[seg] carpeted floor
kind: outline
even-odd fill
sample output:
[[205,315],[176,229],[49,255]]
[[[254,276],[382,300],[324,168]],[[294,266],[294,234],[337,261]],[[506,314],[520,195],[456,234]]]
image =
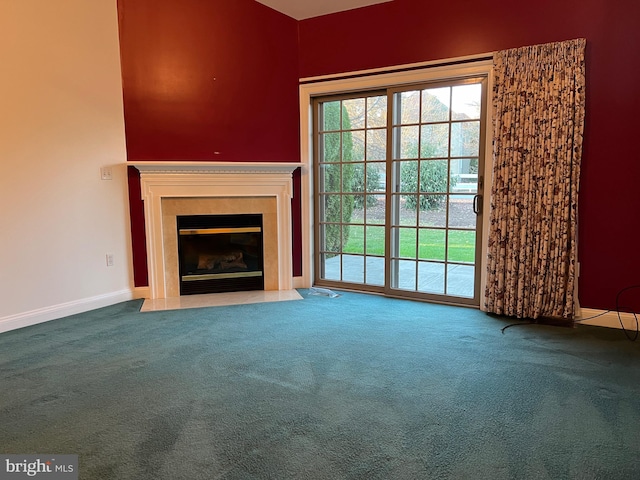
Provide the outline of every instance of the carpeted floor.
[[511,321],[488,316],[476,310],[349,293],[336,298],[313,296],[301,289],[302,301],[257,304],[175,311],[139,313],[141,301],[128,302],[0,335],[0,453],[51,453],[80,455],[80,479],[640,479],[640,344],[627,341],[621,331],[592,327],[567,328],[535,325],[516,326],[500,332]]

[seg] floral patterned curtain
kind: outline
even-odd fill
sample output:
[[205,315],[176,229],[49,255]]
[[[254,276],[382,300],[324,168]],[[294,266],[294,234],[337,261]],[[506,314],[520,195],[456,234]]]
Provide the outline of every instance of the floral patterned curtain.
[[491,205],[485,309],[489,312],[521,318],[556,317],[573,318],[576,300],[574,296],[576,283],[578,192],[584,119],[585,89],[584,58],[585,38],[569,41],[533,46],[497,52],[494,56],[494,84],[493,99],[494,117],[493,160],[494,164]]

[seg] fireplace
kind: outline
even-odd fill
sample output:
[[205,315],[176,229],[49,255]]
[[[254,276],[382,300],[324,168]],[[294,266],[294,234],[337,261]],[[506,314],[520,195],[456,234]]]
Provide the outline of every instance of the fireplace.
[[[179,265],[178,228],[178,218],[188,216],[217,216],[262,215],[262,274],[265,291],[289,290],[293,288],[291,228],[292,173],[301,163],[257,162],[226,162],[146,161],[132,163],[140,172],[141,194],[144,204],[147,258],[149,284],[147,298],[156,299],[179,297],[186,294],[181,286],[181,269]],[[198,283],[205,280],[189,280]]]
[[178,259],[180,282],[180,295],[258,290],[264,290],[263,234],[261,214],[242,214],[238,215],[195,215],[177,216]]

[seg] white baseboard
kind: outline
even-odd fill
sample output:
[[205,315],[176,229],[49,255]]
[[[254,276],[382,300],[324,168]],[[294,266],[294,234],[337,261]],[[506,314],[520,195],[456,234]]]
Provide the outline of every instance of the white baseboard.
[[301,276],[294,276],[293,279],[293,287],[294,289],[303,288],[310,288],[310,286],[307,281],[305,277]]
[[132,294],[134,299],[146,299],[150,298],[150,291],[148,286],[143,286],[145,287],[135,287]]
[[[637,328],[636,319],[632,313],[621,312],[619,317],[617,312],[613,311],[607,311],[595,309],[581,308],[581,314],[575,319],[579,324],[621,329],[623,324],[625,330],[636,331]],[[636,314],[637,317],[640,321],[640,314]]]
[[0,333],[25,327],[96,309],[122,302],[134,299],[134,292],[130,289],[124,289],[119,291],[104,294],[46,307],[0,318]]

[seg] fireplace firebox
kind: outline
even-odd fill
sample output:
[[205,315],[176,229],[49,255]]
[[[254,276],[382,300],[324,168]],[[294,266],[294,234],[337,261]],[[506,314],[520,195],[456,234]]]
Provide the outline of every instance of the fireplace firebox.
[[242,214],[238,215],[199,215],[177,216],[179,274],[180,295],[257,290],[264,290],[264,276],[262,218],[262,214]]

